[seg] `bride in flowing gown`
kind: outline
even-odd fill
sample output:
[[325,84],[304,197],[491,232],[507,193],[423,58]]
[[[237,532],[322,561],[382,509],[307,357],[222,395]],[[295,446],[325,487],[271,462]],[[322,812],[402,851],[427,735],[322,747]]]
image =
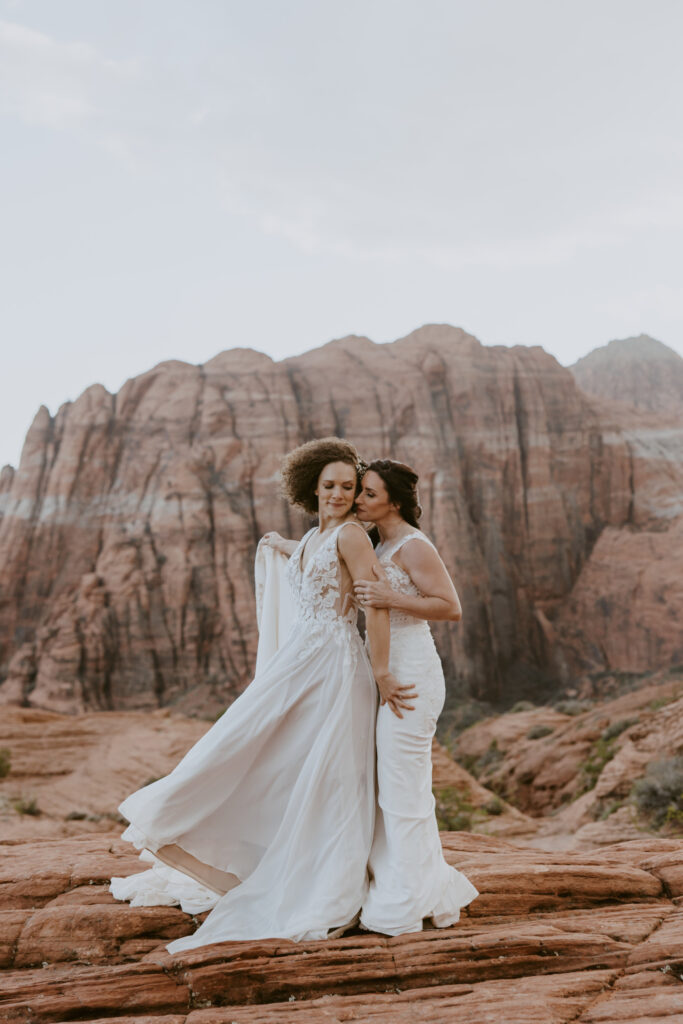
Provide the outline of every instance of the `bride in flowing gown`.
[[296,612],[292,628],[273,656],[265,661],[246,690],[168,775],[127,797],[118,810],[131,823],[122,836],[136,846],[153,867],[128,878],[112,878],[111,893],[136,905],[179,904],[190,912],[212,909],[195,933],[168,944],[171,953],[219,941],[263,938],[320,939],[342,929],[357,916],[367,892],[367,863],[373,834],[375,803],[375,721],[377,693],[396,710],[408,706],[412,688],[398,684],[389,670],[389,618],[386,609],[369,609],[366,628],[373,644],[370,662],[357,631],[353,581],[371,576],[378,563],[364,529],[354,519],[352,511],[358,488],[358,454],[351,444],[335,437],[304,444],[288,456],[283,467],[283,486],[290,501],[319,516],[319,524],[295,544],[271,533],[265,541],[290,556],[286,568]]
[[355,584],[356,593],[367,614],[382,608],[390,609],[391,635],[390,667],[401,683],[417,689],[413,710],[404,716],[391,715],[385,705],[378,708],[376,736],[377,754],[378,805],[374,839],[370,859],[371,883],[360,918],[365,929],[391,935],[421,930],[425,917],[441,928],[457,922],[461,909],[479,894],[466,876],[444,862],[438,830],[432,786],[431,745],[445,697],[444,673],[426,619],[460,620],[460,603],[452,581],[434,546],[417,526],[421,512],[417,495],[418,475],[409,467],[392,460],[375,460],[366,469],[356,507],[359,520],[376,525],[380,542],[376,550],[381,569],[374,576]]

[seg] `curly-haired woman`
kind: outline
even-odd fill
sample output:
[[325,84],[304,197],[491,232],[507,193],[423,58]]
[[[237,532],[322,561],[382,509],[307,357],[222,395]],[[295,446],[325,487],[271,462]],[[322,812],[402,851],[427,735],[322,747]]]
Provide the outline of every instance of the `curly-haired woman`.
[[477,897],[477,890],[464,875],[445,862],[438,833],[432,789],[431,750],[437,719],[443,706],[445,694],[444,675],[427,620],[460,620],[461,607],[453,582],[433,543],[419,530],[418,476],[409,466],[386,458],[367,465],[356,507],[359,520],[374,524],[372,533],[379,542],[376,551],[381,569],[355,585],[356,594],[368,616],[382,609],[390,610],[391,634],[390,666],[401,684],[415,688],[414,709],[400,719],[380,706],[377,718],[378,807],[370,865],[372,879],[360,922],[368,930],[394,935],[420,930],[426,917],[440,928],[457,922],[461,908]]
[[368,609],[366,618],[372,653],[370,664],[356,627],[355,581],[371,577],[379,564],[364,529],[354,520],[353,507],[359,488],[359,457],[353,445],[335,437],[305,444],[289,454],[283,466],[283,488],[290,501],[320,519],[297,545],[271,533],[266,541],[291,556],[286,568],[297,613],[289,635],[241,695],[168,776],[131,795],[119,809],[131,824],[124,834],[154,862],[151,870],[111,882],[114,896],[139,904],[178,903],[190,911],[213,908],[196,932],[167,946],[173,952],[224,940],[275,937],[318,940],[340,930],[357,916],[367,892],[367,863],[373,835],[375,804],[374,767],[375,679],[383,699],[398,713],[411,705],[412,688],[400,685],[389,671],[389,617],[386,609]]

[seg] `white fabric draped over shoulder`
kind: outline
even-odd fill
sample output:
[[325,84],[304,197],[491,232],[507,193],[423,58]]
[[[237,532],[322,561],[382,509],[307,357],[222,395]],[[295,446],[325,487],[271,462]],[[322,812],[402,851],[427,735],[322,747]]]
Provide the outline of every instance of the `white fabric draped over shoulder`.
[[291,589],[287,577],[288,557],[276,550],[262,539],[258,544],[255,562],[255,589],[257,620],[259,637],[255,673],[257,674],[277,651],[293,626],[295,615]]

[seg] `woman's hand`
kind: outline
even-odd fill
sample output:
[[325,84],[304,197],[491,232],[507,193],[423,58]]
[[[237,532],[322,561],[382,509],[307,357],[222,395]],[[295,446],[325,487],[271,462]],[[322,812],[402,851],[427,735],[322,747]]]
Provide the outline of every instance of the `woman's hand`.
[[275,531],[270,531],[264,535],[261,542],[266,544],[274,550],[287,557],[291,555],[296,546],[296,542],[285,538]]
[[418,691],[411,685],[401,685],[394,675],[389,671],[375,675],[376,682],[380,695],[380,704],[387,704],[394,714],[400,718],[404,718],[400,710],[414,710],[414,704],[409,703],[418,697]]
[[384,608],[390,609],[397,594],[392,588],[384,571],[381,567],[373,566],[372,570],[376,579],[372,580],[359,579],[354,584],[354,590],[356,598],[363,607]]

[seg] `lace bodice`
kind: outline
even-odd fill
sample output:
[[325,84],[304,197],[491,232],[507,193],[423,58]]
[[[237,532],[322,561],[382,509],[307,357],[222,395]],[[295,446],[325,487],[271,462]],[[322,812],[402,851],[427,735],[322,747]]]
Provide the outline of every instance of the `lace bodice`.
[[301,562],[304,549],[309,539],[317,532],[317,528],[310,530],[298,544],[288,563],[287,576],[297,604],[297,617],[313,627],[356,625],[357,609],[352,590],[342,593],[342,573],[337,547],[338,534],[342,527],[351,524],[343,523],[331,531],[303,568]]
[[[392,589],[402,594],[413,596],[423,596],[412,580],[409,574],[393,560],[395,555],[405,543],[412,539],[419,539],[433,547],[428,538],[420,531],[415,531],[392,542],[386,542],[378,545],[375,552],[378,559],[387,576]],[[429,627],[427,621],[418,618],[401,609],[390,609],[391,628],[411,626],[429,632]]]

